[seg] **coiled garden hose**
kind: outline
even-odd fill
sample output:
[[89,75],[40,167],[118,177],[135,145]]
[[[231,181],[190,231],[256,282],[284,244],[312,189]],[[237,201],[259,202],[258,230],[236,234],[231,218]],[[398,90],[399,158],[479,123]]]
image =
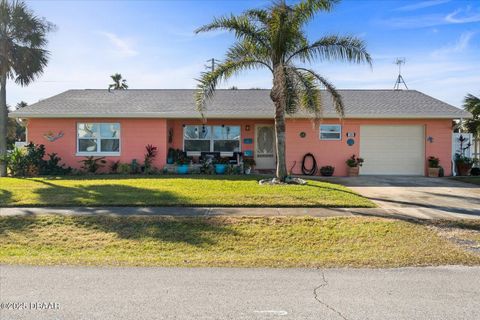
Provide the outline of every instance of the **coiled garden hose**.
[[[315,172],[316,174],[318,168],[316,160],[313,154],[309,153],[308,153],[304,155],[302,162],[302,172],[304,175],[311,176],[315,175]],[[310,168],[306,168],[305,164],[307,158],[311,158],[312,162],[312,167]]]

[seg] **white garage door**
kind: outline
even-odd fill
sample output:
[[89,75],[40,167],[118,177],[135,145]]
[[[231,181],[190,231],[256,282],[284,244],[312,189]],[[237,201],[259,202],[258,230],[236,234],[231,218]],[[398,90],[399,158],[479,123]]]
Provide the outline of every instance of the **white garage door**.
[[424,126],[382,126],[366,125],[360,127],[360,156],[366,160],[361,170],[361,174],[398,175],[424,175],[425,158],[424,147]]

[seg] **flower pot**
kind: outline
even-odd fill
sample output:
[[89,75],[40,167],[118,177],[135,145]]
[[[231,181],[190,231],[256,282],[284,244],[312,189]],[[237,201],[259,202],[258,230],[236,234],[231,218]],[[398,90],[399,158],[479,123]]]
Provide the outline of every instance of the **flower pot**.
[[245,173],[245,174],[249,175],[251,172],[251,167],[245,167],[244,171]]
[[468,176],[470,171],[472,167],[472,165],[471,164],[461,163],[457,163],[457,174],[460,176]]
[[428,171],[428,177],[439,177],[440,168],[430,168],[429,166]]
[[326,176],[328,177],[333,175],[334,173],[334,168],[333,170],[325,169],[320,169],[320,173],[322,176]]
[[227,165],[225,164],[216,164],[214,165],[215,169],[215,173],[218,174],[225,174],[227,167]]
[[176,170],[178,174],[187,174],[189,169],[189,165],[187,164],[180,164],[182,165],[177,165]]
[[356,167],[348,167],[348,176],[358,176],[359,174],[359,168],[358,166]]

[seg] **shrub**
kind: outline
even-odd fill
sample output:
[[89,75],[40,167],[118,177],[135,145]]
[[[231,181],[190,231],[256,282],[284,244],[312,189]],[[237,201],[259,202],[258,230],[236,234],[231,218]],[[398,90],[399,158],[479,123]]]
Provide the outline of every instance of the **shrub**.
[[155,158],[156,157],[158,152],[156,147],[150,144],[149,143],[146,147],[146,151],[144,160],[145,172],[148,173],[151,171],[152,167],[152,163]]
[[109,168],[110,166],[110,172],[114,174],[117,173],[118,173],[119,169],[120,162],[118,159],[117,161],[113,161],[111,162]]
[[131,168],[130,164],[126,163],[120,163],[118,166],[118,173],[123,174],[130,174],[131,172]]
[[47,155],[48,157],[47,161],[43,162],[43,164],[40,168],[40,174],[43,175],[64,175],[69,174],[73,171],[71,167],[65,167],[65,165],[64,164],[60,164],[61,159],[56,153],[52,153]]
[[476,167],[474,168],[472,168],[470,172],[471,175],[474,176],[480,176],[480,168]]
[[45,145],[36,145],[31,143],[23,148],[16,148],[1,160],[6,164],[10,175],[15,176],[25,176],[48,175],[64,175],[70,173],[72,169],[62,164],[60,164],[61,158],[55,153],[48,154],[48,159],[44,161],[45,155]]
[[89,173],[95,174],[100,168],[104,167],[104,166],[106,162],[105,157],[100,157],[96,158],[93,156],[88,156],[84,160],[78,161],[83,164],[82,165],[82,169]]

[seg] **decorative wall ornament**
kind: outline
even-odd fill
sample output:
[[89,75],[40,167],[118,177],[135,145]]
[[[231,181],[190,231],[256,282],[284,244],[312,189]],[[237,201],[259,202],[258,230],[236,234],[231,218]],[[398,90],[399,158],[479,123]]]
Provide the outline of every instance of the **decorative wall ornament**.
[[429,143],[433,143],[434,139],[432,136],[429,136],[427,139],[427,140]]
[[350,139],[346,139],[348,140],[346,141],[348,146],[353,146],[355,144],[355,140],[351,138]]
[[50,142],[53,142],[63,137],[64,135],[63,131],[59,131],[58,134],[55,134],[51,131],[49,131],[43,135],[45,139],[46,139]]
[[356,136],[356,133],[354,132],[347,132],[346,135],[346,137],[351,137],[351,138]]
[[305,138],[306,137],[306,133],[302,131],[302,133],[301,131],[299,135],[301,138]]

